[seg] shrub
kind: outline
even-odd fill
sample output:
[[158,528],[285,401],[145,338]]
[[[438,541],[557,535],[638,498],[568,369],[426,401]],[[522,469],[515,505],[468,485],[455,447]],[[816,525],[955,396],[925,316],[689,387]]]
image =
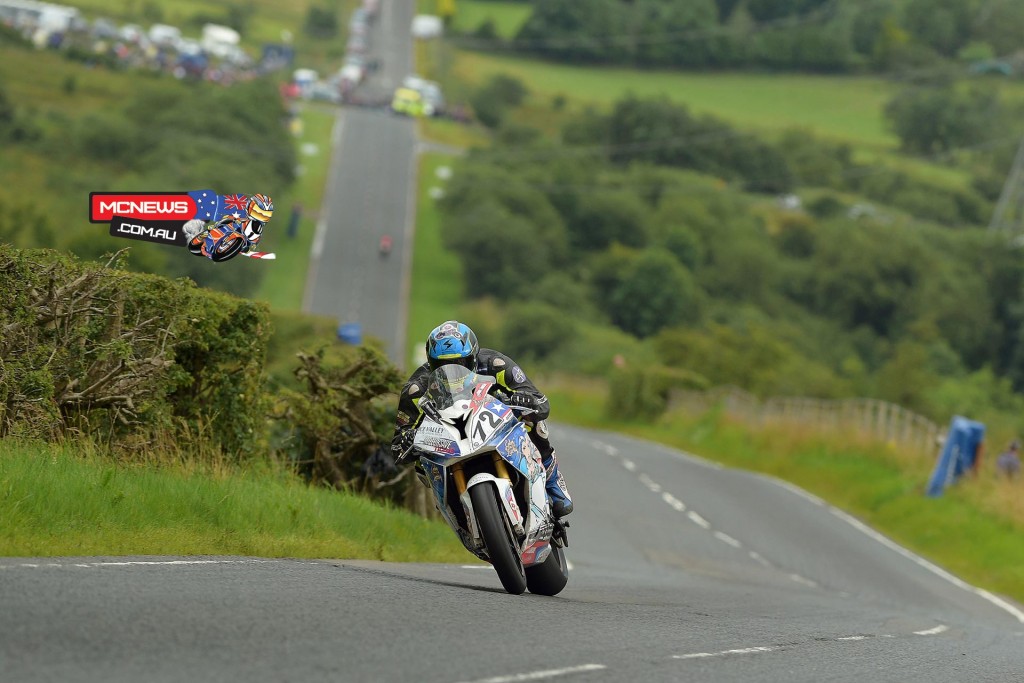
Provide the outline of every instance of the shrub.
[[656,365],[640,368],[634,367],[615,369],[611,374],[609,380],[609,397],[606,409],[610,417],[625,419],[645,419],[651,422],[665,412],[673,389],[705,390],[711,386],[708,380],[698,373],[682,369]]
[[545,303],[531,302],[510,305],[506,313],[501,334],[509,355],[523,362],[543,360],[559,350],[564,343],[576,335],[574,320],[563,311]]
[[120,255],[103,264],[81,262],[71,256],[47,251],[21,251],[0,244],[0,291],[4,292],[0,316],[0,436],[12,433],[53,439],[77,431],[130,451],[144,451],[156,440],[171,438],[197,446],[210,446],[232,457],[248,457],[264,440],[268,399],[262,370],[269,327],[266,306],[195,287],[190,281],[126,272]]

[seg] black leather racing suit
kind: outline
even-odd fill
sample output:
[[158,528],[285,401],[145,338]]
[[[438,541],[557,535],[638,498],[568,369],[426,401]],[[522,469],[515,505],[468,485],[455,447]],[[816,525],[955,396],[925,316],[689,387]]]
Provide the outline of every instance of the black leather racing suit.
[[[496,377],[497,385],[509,392],[526,393],[535,399],[537,412],[528,418],[536,422],[529,431],[530,438],[540,452],[547,475],[547,488],[553,500],[567,502],[571,509],[571,499],[559,470],[556,455],[550,442],[546,419],[551,411],[548,399],[529,379],[518,365],[509,357],[493,349],[479,348],[475,373]],[[415,429],[423,416],[417,404],[425,390],[432,369],[425,363],[416,369],[401,391],[396,418],[395,434],[392,440],[392,455],[397,459],[401,454],[402,434]]]

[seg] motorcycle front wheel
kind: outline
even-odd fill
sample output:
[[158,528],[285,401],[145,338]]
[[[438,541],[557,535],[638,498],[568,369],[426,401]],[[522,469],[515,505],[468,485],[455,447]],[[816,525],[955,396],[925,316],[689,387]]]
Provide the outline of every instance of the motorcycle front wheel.
[[499,577],[500,581],[507,592],[516,595],[522,594],[527,589],[527,582],[523,566],[515,547],[512,534],[499,507],[494,486],[485,483],[471,487],[470,492],[474,513],[487,549],[488,556]]
[[531,593],[540,595],[553,596],[561,592],[567,583],[568,577],[568,571],[563,548],[552,543],[552,549],[545,561],[525,569],[527,586]]

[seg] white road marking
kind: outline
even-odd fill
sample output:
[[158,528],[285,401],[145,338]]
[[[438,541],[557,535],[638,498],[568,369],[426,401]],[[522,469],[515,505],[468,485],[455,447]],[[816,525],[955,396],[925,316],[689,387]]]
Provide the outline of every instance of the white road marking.
[[812,580],[808,579],[797,574],[793,573],[788,576],[794,581],[808,586],[817,588],[818,584]]
[[622,463],[624,468],[633,473],[636,469],[636,464],[632,461],[628,459],[623,459]]
[[838,641],[852,641],[863,640],[867,639],[867,636],[861,635],[853,636],[839,637],[835,639]]
[[769,562],[765,558],[755,551],[750,551],[749,554],[750,557],[761,564],[767,567],[771,566]]
[[827,506],[827,503],[822,499],[808,492],[789,482],[768,475],[758,474],[758,476],[762,477],[818,506]]
[[687,515],[690,520],[699,526],[705,529],[710,529],[710,523],[694,511],[691,510]]
[[468,683],[516,683],[522,681],[528,681],[537,680],[606,669],[606,665],[596,664],[587,664],[578,666],[558,669],[544,670],[526,673],[492,677],[490,678],[476,680]]
[[1005,600],[985,590],[971,585],[894,542],[850,515],[836,508],[830,508],[831,513],[850,524],[870,537],[909,559],[920,566],[966,591],[973,593],[986,600],[1009,613],[1020,622],[1024,624],[1024,611]]
[[170,566],[193,565],[228,564],[250,564],[271,562],[275,560],[245,559],[239,560],[177,560],[155,561],[104,561],[84,563],[48,563],[43,565],[32,563],[23,563],[11,565],[0,565],[0,569],[33,568],[61,568],[68,567],[91,568],[137,566]]
[[726,650],[712,653],[706,652],[696,653],[681,655],[673,655],[673,659],[688,659],[721,656],[739,654],[750,654],[773,651],[778,648],[768,647],[750,647],[745,648]]
[[462,565],[461,568],[466,569],[489,569],[492,567],[489,565]]
[[713,534],[717,539],[735,548],[741,548],[741,543],[737,540],[720,531],[714,531]]
[[[320,215],[315,230],[311,254],[312,259],[318,260],[322,253],[326,236],[329,212],[329,202],[325,200],[320,208]],[[336,150],[335,149],[341,140],[344,126],[344,117],[339,113],[336,118],[332,133],[332,147],[331,154],[333,159]]]
[[650,490],[655,493],[661,492],[661,486],[648,477],[646,474],[640,474],[639,477],[640,482],[646,486]]
[[667,492],[662,493],[662,498],[665,502],[676,510],[682,512],[686,510],[686,505]]
[[919,631],[915,631],[914,634],[924,636],[937,635],[944,632],[948,630],[949,627],[945,625],[940,625],[931,629]]

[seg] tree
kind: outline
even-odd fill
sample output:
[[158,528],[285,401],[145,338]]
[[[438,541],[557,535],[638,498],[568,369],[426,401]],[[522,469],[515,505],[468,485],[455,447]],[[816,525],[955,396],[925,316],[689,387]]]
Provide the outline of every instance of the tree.
[[319,6],[312,4],[308,7],[303,29],[305,33],[311,37],[319,39],[328,39],[336,37],[338,33],[338,17],[336,7],[329,5]]
[[636,32],[635,60],[641,65],[698,67],[708,65],[711,60],[711,39],[708,33],[718,24],[718,9],[713,0],[689,0],[685,3],[662,0],[638,0],[634,4]]
[[534,4],[532,14],[517,34],[515,42],[548,58],[573,62],[585,62],[612,63],[624,61],[629,55],[629,44],[615,38],[623,33],[623,27],[630,25],[630,6],[618,0],[548,0]]
[[994,89],[973,88],[967,93],[958,92],[952,85],[935,87],[916,87],[900,93],[886,106],[885,115],[899,137],[905,150],[922,154],[932,154],[978,143],[998,127],[1003,114],[998,91]]
[[622,191],[597,192],[581,205],[578,216],[568,225],[573,246],[587,250],[601,250],[616,242],[627,246],[641,247],[646,244],[648,237],[648,220],[647,209],[635,194]]
[[953,57],[962,46],[968,41],[975,16],[974,4],[972,0],[911,0],[906,7],[903,24],[913,37],[945,57]]
[[642,253],[630,267],[606,304],[606,308],[614,324],[628,332],[642,338],[652,335],[664,327],[698,318],[698,290],[689,272],[665,249],[653,248]]
[[974,31],[974,38],[988,43],[994,50],[996,55],[1007,55],[1020,48],[1022,35],[1024,35],[1024,4],[1016,0],[991,0],[985,4],[985,10],[979,15],[979,19]]
[[505,347],[510,355],[523,361],[543,360],[557,351],[576,334],[574,318],[566,315],[565,311],[544,303],[536,302],[512,304],[503,317],[502,337]]
[[552,267],[551,255],[547,249],[536,225],[521,216],[517,216],[493,198],[489,198],[463,212],[446,218],[442,226],[443,235],[447,244],[460,255],[463,266],[464,280],[468,295],[472,298],[490,295],[504,300],[528,294],[533,284],[544,276]]

